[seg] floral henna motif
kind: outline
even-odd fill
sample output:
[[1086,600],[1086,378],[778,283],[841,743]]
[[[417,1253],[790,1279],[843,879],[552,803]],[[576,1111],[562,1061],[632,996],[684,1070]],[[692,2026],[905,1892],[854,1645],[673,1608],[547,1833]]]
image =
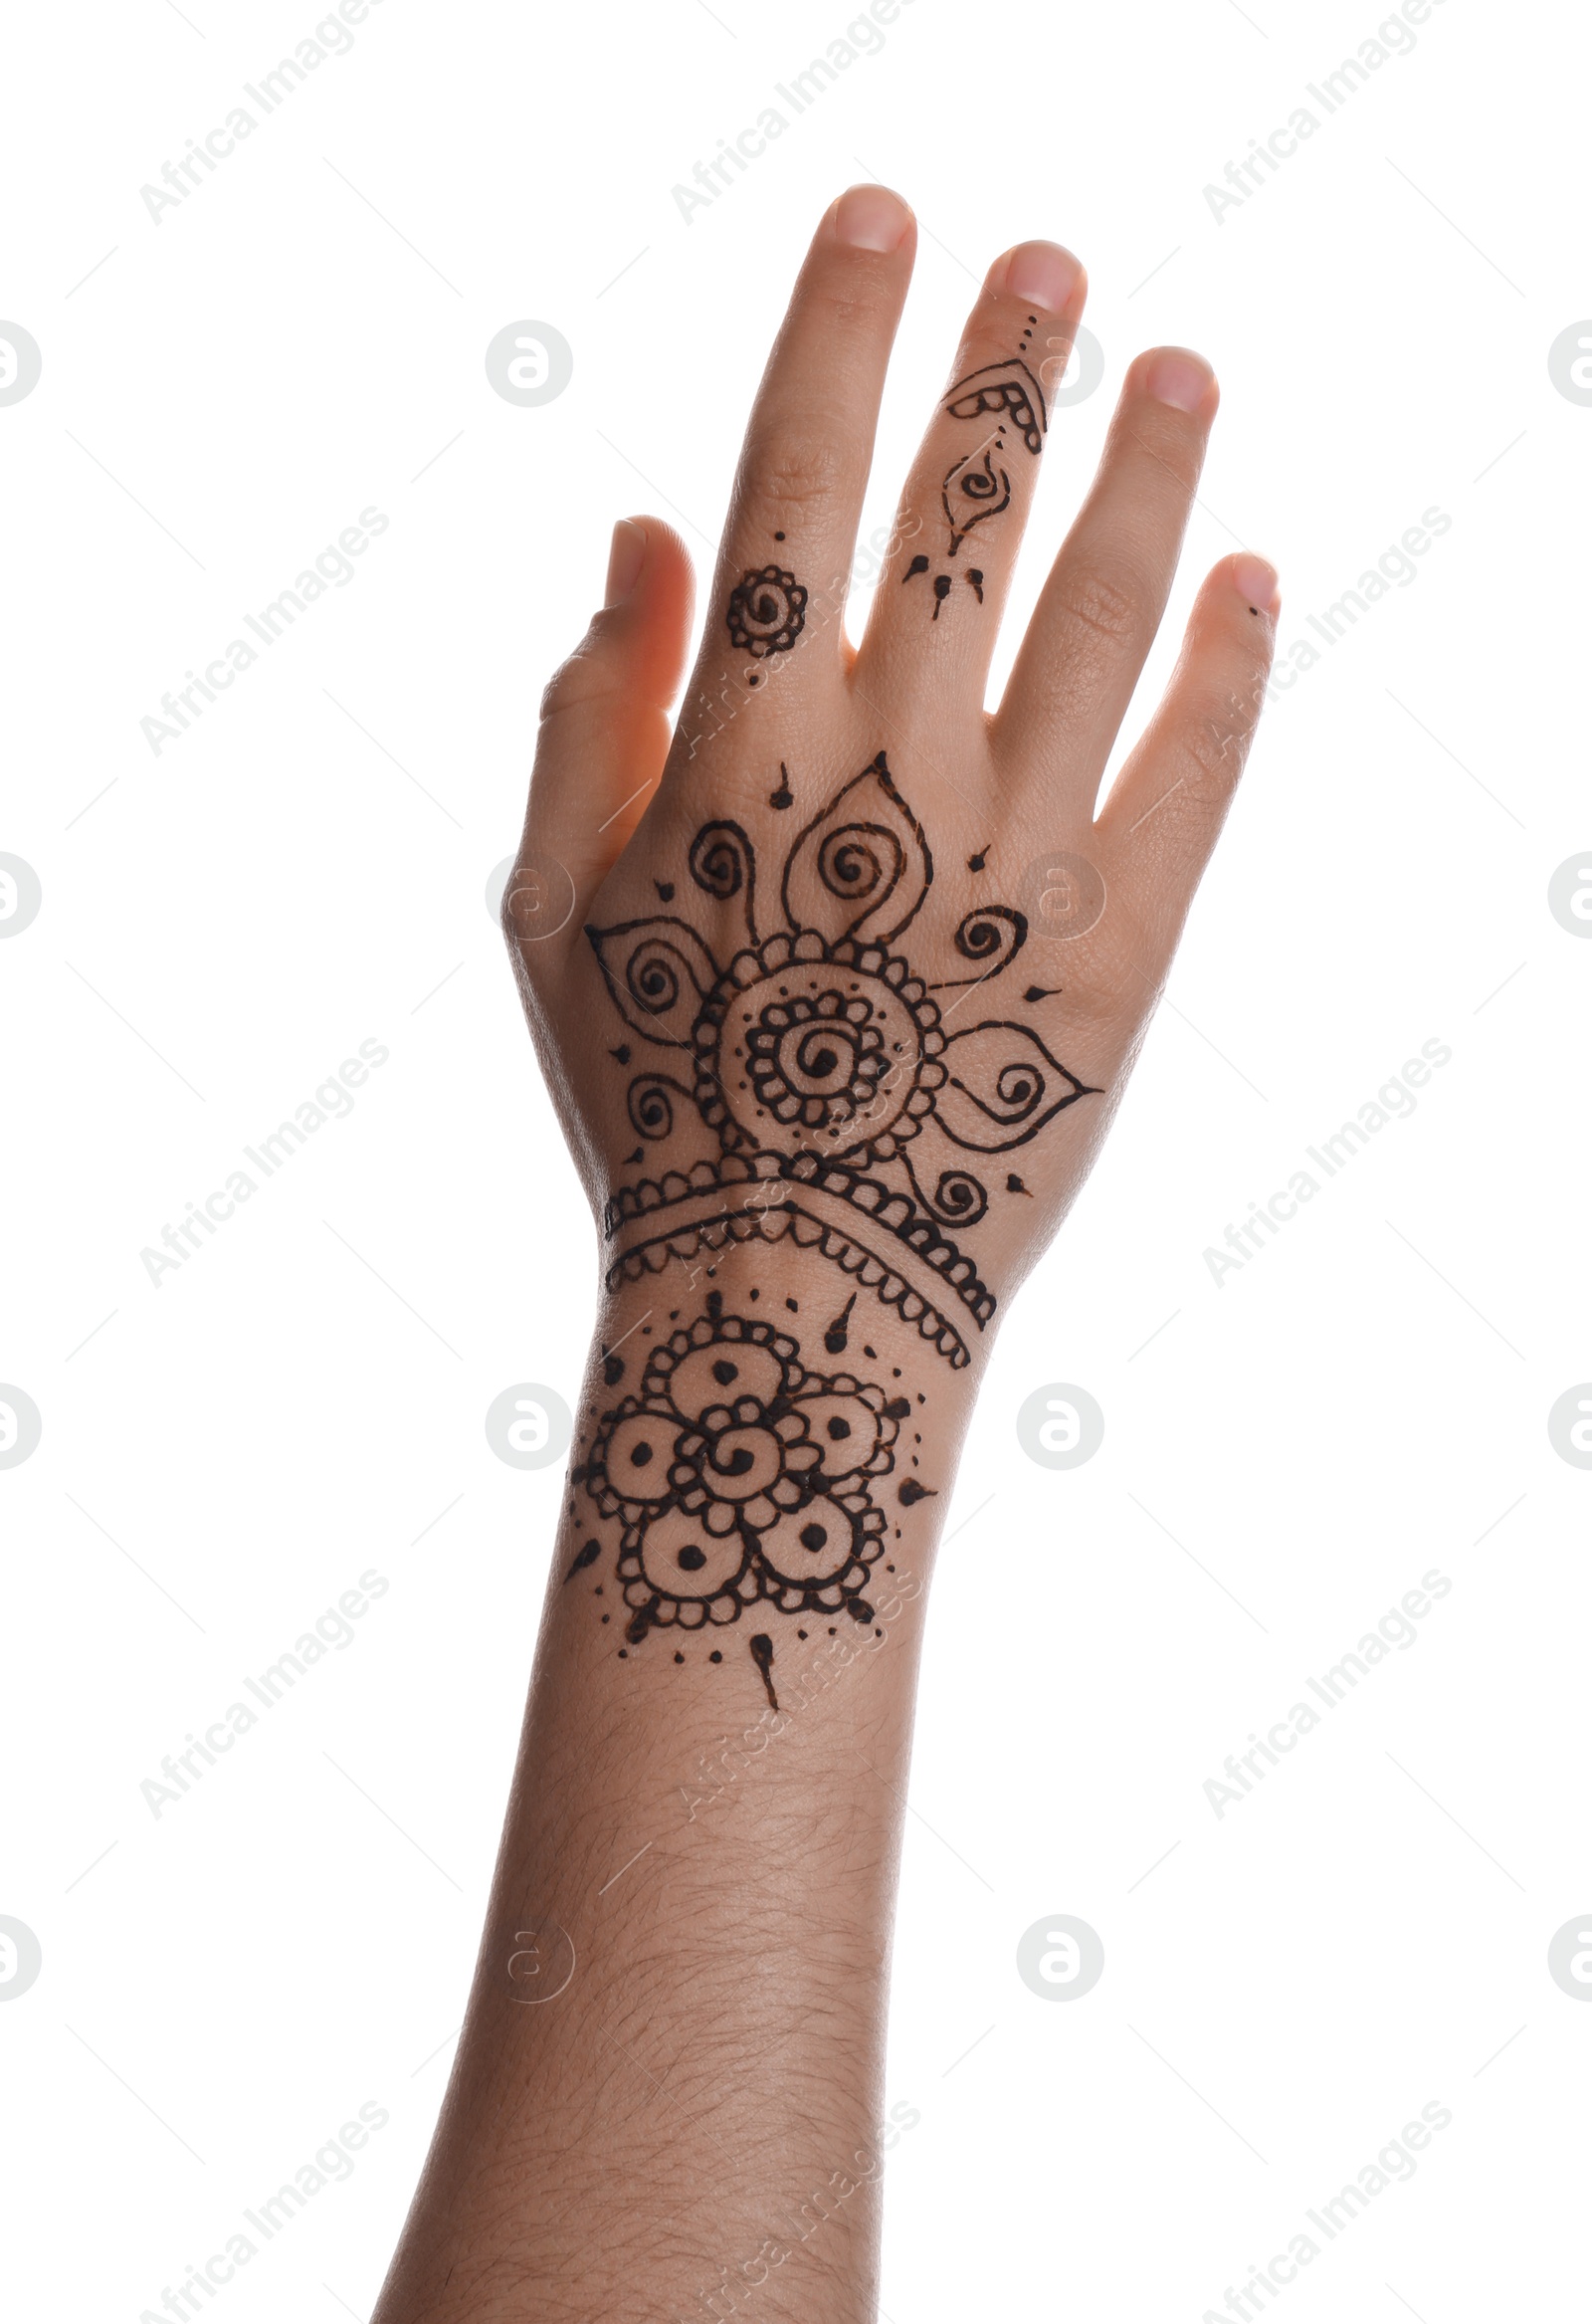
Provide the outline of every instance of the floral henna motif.
[[729,595],[726,618],[731,644],[759,659],[792,649],[804,625],[808,591],[791,573],[772,563],[757,571],[747,571]]
[[715,1297],[707,1314],[651,1350],[637,1390],[599,1417],[584,1488],[603,1517],[623,1523],[618,1572],[630,1616],[625,1637],[637,1646],[653,1627],[692,1630],[734,1623],[749,1608],[767,1604],[784,1613],[847,1613],[862,1624],[875,1618],[864,1589],[886,1547],[887,1516],[873,1498],[872,1484],[895,1469],[896,1435],[910,1405],[848,1373],[822,1376],[804,1367],[796,1340],[761,1321],[725,1315]]
[[1028,1141],[1091,1090],[1013,1015],[948,1028],[966,990],[999,977],[1027,943],[1027,918],[996,903],[969,911],[950,936],[956,971],[928,980],[903,946],[935,877],[927,838],[879,753],[792,841],[779,874],[780,928],[762,917],[753,844],[739,824],[717,819],[698,830],[687,859],[694,884],[743,923],[746,941],[719,951],[674,913],[587,932],[614,1002],[630,1028],[676,1058],[638,1074],[628,1089],[629,1121],[645,1140],[664,1140],[693,1109],[721,1157],[616,1192],[609,1203],[610,1283],[732,1239],[793,1235],[856,1275],[959,1366],[969,1357],[945,1304],[956,1299],[982,1330],[996,1304],[943,1227],[975,1225],[987,1215],[991,1194],[963,1158],[1001,1155]]

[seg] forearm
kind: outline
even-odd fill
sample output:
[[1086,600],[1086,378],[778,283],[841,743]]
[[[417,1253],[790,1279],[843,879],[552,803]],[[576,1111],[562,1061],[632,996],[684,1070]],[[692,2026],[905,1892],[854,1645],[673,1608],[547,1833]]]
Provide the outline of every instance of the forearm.
[[[719,1259],[672,1260],[609,1308],[586,1380],[512,1794],[464,2035],[430,2164],[374,2324],[554,2316],[871,2319],[877,2266],[888,1961],[926,1577],[970,1398],[971,1369],[953,1370],[870,1290],[836,1323],[856,1284],[823,1258],[755,1243]],[[725,1476],[703,1468],[688,1375],[734,1362],[747,1425],[716,1438]],[[688,1385],[659,1392],[657,1368],[685,1341]],[[867,1410],[879,1431],[865,1471],[845,1473]],[[781,1428],[788,1441],[782,1478],[765,1474]],[[672,1435],[671,1483],[653,1467]],[[614,1502],[645,1483],[654,1500]]]
[[585,1391],[510,1813],[464,2039],[432,2160],[375,2324],[730,2317],[783,2324],[873,2324],[887,1958],[927,1572],[974,1386],[998,1310],[1063,1217],[1105,1131],[1244,759],[1275,636],[1276,574],[1245,552],[1207,577],[1168,695],[1096,814],[1101,774],[1165,602],[1217,399],[1208,365],[1169,347],[1131,365],[1095,489],[1052,569],[997,719],[983,711],[997,624],[1084,296],[1082,268],[1057,244],[1020,244],[989,269],[906,486],[861,651],[839,621],[888,352],[910,267],[911,217],[892,194],[856,187],[820,223],[750,424],[685,719],[667,741],[691,610],[681,543],[653,520],[616,528],[603,606],[547,694],[522,843],[504,907],[529,1024],[595,1207],[615,1298]]

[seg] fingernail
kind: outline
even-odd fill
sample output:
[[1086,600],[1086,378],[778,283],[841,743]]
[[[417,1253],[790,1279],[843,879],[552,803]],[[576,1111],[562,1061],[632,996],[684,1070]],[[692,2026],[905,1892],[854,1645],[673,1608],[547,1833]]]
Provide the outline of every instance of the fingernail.
[[647,547],[647,535],[643,527],[629,520],[621,520],[614,526],[605,589],[604,608],[613,607],[629,596],[640,574]]
[[1231,576],[1240,595],[1254,612],[1275,615],[1282,603],[1278,572],[1267,560],[1245,552],[1234,559]]
[[1210,369],[1198,356],[1184,350],[1170,349],[1159,353],[1150,366],[1146,381],[1148,392],[1155,400],[1185,413],[1196,412],[1208,394],[1214,377]]
[[1045,240],[1018,245],[990,270],[989,285],[1055,313],[1063,309],[1078,284],[1083,272],[1081,262],[1062,246]]
[[910,223],[910,213],[905,203],[885,186],[866,184],[850,188],[837,205],[834,224],[837,240],[852,248],[881,253],[895,252],[904,239]]

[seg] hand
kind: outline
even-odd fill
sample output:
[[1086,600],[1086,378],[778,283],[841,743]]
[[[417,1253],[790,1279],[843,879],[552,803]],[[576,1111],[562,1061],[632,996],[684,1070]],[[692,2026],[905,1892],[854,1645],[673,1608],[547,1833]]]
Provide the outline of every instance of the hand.
[[[1201,588],[1172,684],[1096,815],[1102,771],[1164,608],[1219,396],[1198,355],[1158,348],[1131,364],[1095,482],[1050,571],[997,713],[983,710],[991,655],[1086,289],[1082,266],[1056,244],[1025,243],[991,267],[905,487],[861,649],[851,649],[841,622],[887,359],[912,267],[913,221],[893,193],[864,185],[837,201],[817,232],[749,423],[695,675],[671,739],[668,716],[690,629],[691,569],[678,535],[652,517],[616,528],[606,605],[547,690],[523,840],[504,908],[534,1037],[605,1237],[609,1284],[734,1237],[783,1238],[803,1203],[900,1285],[920,1332],[960,1366],[987,1346],[999,1301],[1044,1248],[1090,1167],[1136,1052],[1252,739],[1275,635],[1276,574],[1254,555],[1224,558]],[[691,1183],[671,1199],[655,1191],[673,1172]]]
[[[522,846],[504,908],[534,1037],[601,1225],[607,1294],[579,1410],[520,1757],[470,2010],[430,2165],[378,2311],[378,2324],[476,2324],[500,2317],[730,2313],[748,2290],[767,2322],[876,2313],[886,1978],[918,1646],[959,1438],[1002,1300],[1049,1236],[1099,1145],[1244,759],[1274,639],[1275,575],[1244,555],[1209,576],[1171,690],[1096,820],[1098,779],[1164,605],[1217,393],[1199,358],[1164,349],[1133,364],[1097,481],[1051,573],[998,715],[981,708],[995,633],[1084,291],[1080,267],[1052,244],[1024,244],[992,268],[903,495],[863,648],[850,651],[841,618],[885,364],[911,264],[911,218],[896,198],[874,186],[845,195],[820,226],[750,424],[696,675],[671,739],[692,592],[681,542],[652,518],[616,528],[606,606],[548,691]],[[538,1930],[578,1961],[565,1997],[537,2008],[514,1979]],[[961,1618],[988,1634],[1012,1614],[989,1542],[971,1551]]]

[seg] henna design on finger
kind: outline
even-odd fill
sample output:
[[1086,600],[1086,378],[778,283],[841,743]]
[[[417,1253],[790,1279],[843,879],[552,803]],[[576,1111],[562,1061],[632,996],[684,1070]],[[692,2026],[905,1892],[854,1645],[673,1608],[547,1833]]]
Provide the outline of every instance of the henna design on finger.
[[1019,356],[980,367],[953,385],[942,407],[950,417],[970,420],[986,413],[1008,415],[1032,455],[1039,455],[1049,421],[1043,389],[1027,363]]
[[925,554],[919,553],[913,556],[902,578],[903,583],[928,569],[929,559]]
[[731,591],[725,613],[731,645],[759,659],[792,649],[804,625],[809,591],[791,573],[772,563],[757,571],[748,571]]
[[980,447],[953,462],[941,484],[941,504],[950,532],[948,555],[955,556],[961,542],[975,526],[1001,513],[1010,505],[1011,493],[1010,477],[1005,469],[996,465],[990,449]]
[[[1030,454],[1040,453],[1048,421],[1044,392],[1021,353],[1003,361],[979,367],[954,384],[943,405],[946,415],[963,420],[994,414],[998,423],[979,445],[954,460],[942,479],[939,497],[948,531],[947,554],[953,558],[973,528],[1008,509],[1011,499],[1011,475],[1002,463],[1008,423],[1017,430]],[[932,618],[936,620],[952,583],[943,573],[935,578]],[[973,568],[967,575],[979,603],[984,603],[984,572]],[[1035,317],[1030,317],[1019,345],[1025,349],[1031,338]],[[926,569],[927,559],[914,559],[910,570]]]

